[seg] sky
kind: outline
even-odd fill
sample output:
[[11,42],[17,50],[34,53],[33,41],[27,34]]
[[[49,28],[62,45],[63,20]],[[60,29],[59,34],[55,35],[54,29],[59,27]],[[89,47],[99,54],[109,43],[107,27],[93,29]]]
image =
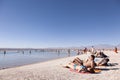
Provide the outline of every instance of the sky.
[[120,43],[120,1],[118,0],[0,0],[0,48],[38,48],[59,47],[75,47],[91,45],[100,44],[109,44],[116,45]]

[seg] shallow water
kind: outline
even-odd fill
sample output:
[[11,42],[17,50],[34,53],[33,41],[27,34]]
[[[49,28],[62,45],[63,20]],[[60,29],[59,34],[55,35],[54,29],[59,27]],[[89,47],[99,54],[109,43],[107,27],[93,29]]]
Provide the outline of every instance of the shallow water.
[[76,52],[72,51],[69,55],[69,53],[64,51],[65,52],[40,52],[30,51],[32,52],[25,51],[24,53],[22,52],[8,52],[4,54],[4,52],[0,52],[0,69],[13,67],[20,66],[24,65],[29,64],[40,62],[46,61],[54,59],[63,58],[64,57],[73,56],[77,55]]

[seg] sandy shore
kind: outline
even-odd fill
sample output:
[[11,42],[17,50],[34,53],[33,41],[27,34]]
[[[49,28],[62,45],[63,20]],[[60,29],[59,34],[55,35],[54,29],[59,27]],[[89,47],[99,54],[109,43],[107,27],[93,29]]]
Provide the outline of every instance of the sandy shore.
[[[119,64],[114,66],[103,67],[103,66],[99,68],[105,69],[100,72],[102,73],[96,74],[82,74],[74,72],[72,72],[68,69],[62,67],[62,66],[71,61],[76,57],[71,57],[59,59],[48,61],[46,62],[33,64],[19,67],[6,69],[0,70],[0,80],[119,80],[120,78],[119,73],[120,75],[120,52],[117,54],[115,54],[114,52],[106,51],[108,52],[104,52],[110,57],[110,61],[109,63]],[[88,57],[85,55],[79,55],[81,56],[77,56],[82,59],[86,59]]]

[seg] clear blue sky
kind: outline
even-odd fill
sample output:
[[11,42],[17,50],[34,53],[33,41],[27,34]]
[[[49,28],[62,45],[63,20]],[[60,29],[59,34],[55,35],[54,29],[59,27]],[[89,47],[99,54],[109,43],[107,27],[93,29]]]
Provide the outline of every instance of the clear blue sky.
[[14,48],[21,47],[25,48],[27,47],[32,48],[53,47],[61,47],[82,46],[98,44],[111,44],[115,45],[120,43],[120,1],[118,0],[0,0],[0,47],[7,47]]

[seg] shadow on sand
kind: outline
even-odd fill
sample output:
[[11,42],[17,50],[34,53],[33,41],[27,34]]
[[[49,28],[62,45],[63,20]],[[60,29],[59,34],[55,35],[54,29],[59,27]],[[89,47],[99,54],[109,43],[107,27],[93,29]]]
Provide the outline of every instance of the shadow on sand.
[[108,66],[115,66],[119,64],[117,63],[108,63],[107,67]]
[[[109,64],[105,67],[107,68],[98,68],[103,71],[115,70],[119,70],[120,68],[113,68],[112,66],[115,66],[119,64],[117,63],[107,63]],[[106,67],[111,66],[109,68]]]
[[118,65],[118,63],[107,63],[109,64],[105,67],[110,66],[111,68],[99,68],[99,69],[104,71],[115,70],[119,70],[119,68],[112,68],[113,65],[114,66]]
[[98,68],[103,71],[115,70],[119,70],[119,68]]

